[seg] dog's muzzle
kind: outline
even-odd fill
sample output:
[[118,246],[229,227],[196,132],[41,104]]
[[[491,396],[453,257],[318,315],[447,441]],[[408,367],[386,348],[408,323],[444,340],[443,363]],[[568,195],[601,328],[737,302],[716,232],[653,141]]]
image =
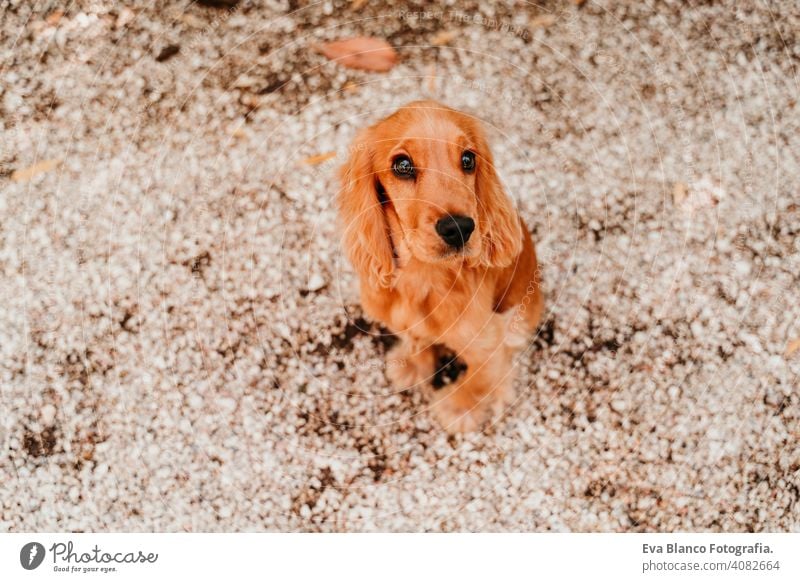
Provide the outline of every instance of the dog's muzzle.
[[469,217],[457,215],[448,215],[436,222],[435,228],[437,233],[448,246],[457,249],[463,248],[467,243],[475,227],[474,220]]

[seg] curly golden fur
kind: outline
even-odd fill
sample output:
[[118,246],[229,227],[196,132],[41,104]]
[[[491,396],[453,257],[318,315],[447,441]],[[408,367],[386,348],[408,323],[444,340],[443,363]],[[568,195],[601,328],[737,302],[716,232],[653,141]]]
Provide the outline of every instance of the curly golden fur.
[[[543,306],[536,256],[531,237],[500,182],[481,124],[475,118],[432,101],[418,101],[407,105],[357,135],[341,174],[342,186],[338,201],[346,253],[358,274],[363,307],[370,316],[382,322],[402,340],[390,353],[386,375],[400,388],[427,384],[433,377],[442,345],[466,364],[466,371],[451,385],[435,394],[433,410],[449,431],[473,430],[489,417],[501,411],[512,397],[513,357],[539,324]],[[400,174],[397,160],[408,160],[412,173]],[[445,228],[459,216],[455,236]]]

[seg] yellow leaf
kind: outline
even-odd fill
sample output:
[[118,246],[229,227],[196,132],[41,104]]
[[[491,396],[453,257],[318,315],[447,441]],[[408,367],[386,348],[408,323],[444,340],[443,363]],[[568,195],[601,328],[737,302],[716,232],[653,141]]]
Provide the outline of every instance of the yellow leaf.
[[317,165],[336,157],[336,152],[329,152],[312,156],[311,156],[302,160],[301,163],[308,165]]
[[39,162],[23,169],[14,171],[11,177],[13,181],[20,182],[27,181],[35,177],[40,174],[47,172],[57,167],[61,163],[61,159],[52,159]]
[[431,39],[431,43],[435,46],[441,46],[449,44],[457,35],[457,31],[449,31],[443,30],[434,35]]
[[546,27],[551,25],[556,22],[556,17],[550,14],[546,14],[535,17],[530,23],[531,27]]
[[370,37],[357,37],[349,39],[316,45],[315,49],[329,59],[345,67],[370,71],[383,72],[389,71],[398,61],[398,54],[391,45],[382,39]]
[[673,189],[673,203],[677,206],[683,203],[687,196],[687,187],[685,183],[680,182],[676,182]]
[[244,129],[240,126],[234,128],[231,128],[229,131],[230,135],[237,138],[241,138],[246,136],[246,133]]
[[45,19],[47,23],[52,26],[56,26],[63,16],[64,14],[63,10],[58,9],[53,12]]

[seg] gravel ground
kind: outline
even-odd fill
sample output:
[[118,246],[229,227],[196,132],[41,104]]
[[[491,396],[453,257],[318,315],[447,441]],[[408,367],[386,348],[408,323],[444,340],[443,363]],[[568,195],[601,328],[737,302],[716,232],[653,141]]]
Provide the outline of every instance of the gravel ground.
[[[798,88],[800,12],[795,2],[545,2],[414,4],[243,0],[232,9],[180,3],[0,0],[0,221],[0,445],[0,531],[373,531],[677,531],[800,531],[800,293],[800,146]],[[482,117],[489,128],[501,174],[537,240],[547,292],[547,321],[520,360],[518,398],[505,418],[482,433],[449,438],[431,419],[425,393],[397,393],[384,379],[382,358],[391,341],[360,312],[352,270],[342,260],[332,204],[336,170],[356,129],[414,98],[434,98]],[[325,60],[312,45],[355,35],[381,36],[397,47],[402,61],[386,75],[349,70]]]

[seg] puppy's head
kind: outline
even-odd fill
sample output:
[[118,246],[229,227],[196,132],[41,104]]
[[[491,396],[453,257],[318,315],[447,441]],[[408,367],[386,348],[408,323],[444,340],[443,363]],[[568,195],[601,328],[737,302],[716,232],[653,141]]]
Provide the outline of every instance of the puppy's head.
[[408,104],[375,125],[363,130],[356,139],[349,159],[342,170],[342,188],[339,199],[340,212],[343,219],[345,248],[354,267],[375,286],[390,287],[394,268],[393,250],[400,246],[423,263],[435,264],[463,260],[492,267],[506,267],[521,251],[522,240],[519,220],[499,181],[485,137],[479,123],[473,118],[432,101],[421,101]]

